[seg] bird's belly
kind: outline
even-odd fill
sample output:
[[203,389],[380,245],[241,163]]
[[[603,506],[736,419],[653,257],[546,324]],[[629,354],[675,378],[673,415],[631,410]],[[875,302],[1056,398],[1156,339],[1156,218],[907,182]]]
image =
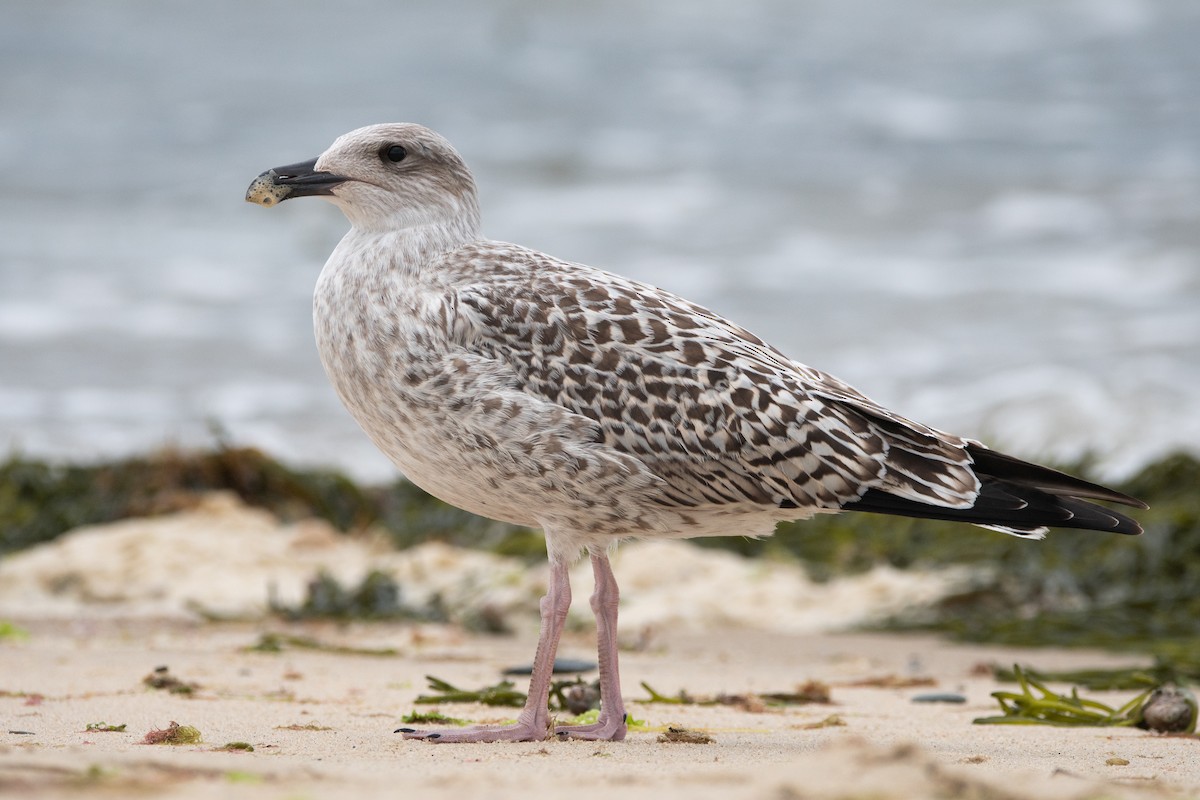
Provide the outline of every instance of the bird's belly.
[[463,447],[460,421],[469,400],[456,396],[453,386],[435,387],[435,378],[447,355],[428,344],[428,338],[393,329],[384,341],[371,333],[380,331],[379,321],[347,319],[347,315],[317,313],[317,346],[327,375],[349,413],[376,446],[399,468],[407,479],[439,499],[467,511],[499,521],[535,526],[531,511],[505,491],[503,476],[488,468],[487,453],[479,447]]
[[504,391],[483,366],[469,364],[460,351],[447,351],[426,329],[406,329],[323,309],[319,301],[316,318],[318,348],[327,373],[342,401],[374,444],[416,485],[449,504],[491,519],[555,530],[565,552],[576,546],[610,542],[612,536],[703,536],[728,534],[731,523],[747,536],[768,533],[778,510],[727,508],[672,509],[659,495],[661,481],[633,457],[598,445],[590,431],[564,409],[538,399]]
[[538,526],[528,502],[522,503],[507,488],[507,482],[493,470],[487,461],[473,458],[454,448],[447,447],[451,432],[443,426],[443,421],[422,416],[415,418],[411,426],[375,427],[356,415],[360,424],[371,439],[412,483],[446,503],[487,518],[534,527]]
[[528,504],[518,502],[506,488],[505,476],[496,472],[489,454],[481,449],[464,447],[461,438],[460,417],[464,410],[461,397],[456,403],[426,390],[415,390],[406,384],[403,374],[373,375],[365,380],[359,369],[343,368],[326,369],[344,404],[369,438],[400,470],[408,480],[443,501],[478,515],[516,524],[537,526]]

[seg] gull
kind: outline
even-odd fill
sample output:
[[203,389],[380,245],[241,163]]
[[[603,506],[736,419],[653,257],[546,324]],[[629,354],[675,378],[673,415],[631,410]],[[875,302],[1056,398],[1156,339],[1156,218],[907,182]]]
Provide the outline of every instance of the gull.
[[[323,266],[314,293],[314,325],[321,361],[341,400],[373,443],[415,484],[448,503],[485,517],[544,530],[551,569],[527,702],[514,725],[439,731],[400,730],[408,737],[439,743],[543,740],[552,736],[621,741],[627,729],[618,671],[617,628],[618,588],[607,554],[621,540],[644,537],[768,536],[779,522],[845,510],[967,522],[1025,538],[1043,538],[1048,526],[1139,534],[1139,523],[1088,499],[1147,508],[1136,498],[1002,453],[899,416],[835,377],[799,363],[747,330],[708,309],[653,286],[482,236],[475,180],[449,141],[422,125],[399,123],[368,126],[343,135],[316,159],[265,171],[251,183],[246,199],[266,207],[294,197],[317,196],[333,202],[352,225]],[[571,599],[568,567],[585,553],[591,558],[602,702],[597,723],[555,727],[547,710],[553,663]]]

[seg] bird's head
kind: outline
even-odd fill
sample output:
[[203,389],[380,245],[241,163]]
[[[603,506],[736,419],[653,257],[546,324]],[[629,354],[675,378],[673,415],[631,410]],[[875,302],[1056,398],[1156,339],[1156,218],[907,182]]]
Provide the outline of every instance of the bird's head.
[[371,231],[391,231],[423,226],[449,226],[473,233],[478,227],[477,191],[471,173],[452,145],[432,130],[414,123],[379,124],[354,130],[338,138],[324,153],[312,160],[268,170],[257,177],[247,191],[245,200],[269,207],[292,197],[321,196],[338,206],[356,229]]

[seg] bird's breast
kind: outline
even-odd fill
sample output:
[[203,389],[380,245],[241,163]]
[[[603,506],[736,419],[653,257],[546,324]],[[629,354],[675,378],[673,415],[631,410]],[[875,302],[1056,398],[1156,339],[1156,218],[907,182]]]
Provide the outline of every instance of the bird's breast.
[[324,367],[339,396],[364,427],[373,413],[387,414],[380,424],[398,424],[396,408],[411,406],[414,389],[422,383],[424,366],[436,359],[439,339],[419,314],[420,294],[389,275],[360,275],[351,271],[331,270],[327,268],[318,283],[314,297],[314,328],[317,347]]

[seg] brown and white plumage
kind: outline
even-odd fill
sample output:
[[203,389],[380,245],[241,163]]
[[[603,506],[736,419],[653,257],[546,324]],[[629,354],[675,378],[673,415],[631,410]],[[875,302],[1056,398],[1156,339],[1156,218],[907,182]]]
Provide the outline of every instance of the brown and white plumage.
[[1120,493],[991,451],[983,445],[904,419],[833,377],[794,361],[749,332],[698,305],[646,284],[481,236],[474,179],[447,141],[421,126],[395,123],[349,132],[316,160],[266,172],[253,183],[247,198],[267,205],[291,196],[324,195],[342,209],[353,225],[325,266],[316,289],[314,315],[320,356],[339,395],[368,435],[415,483],[452,504],[482,515],[545,529],[553,567],[529,704],[516,727],[415,735],[445,741],[542,738],[546,733],[545,690],[569,593],[565,565],[587,549],[595,566],[604,705],[600,724],[564,732],[587,738],[621,738],[625,731],[615,660],[616,587],[604,551],[620,538],[644,536],[768,535],[778,521],[848,510],[959,520],[1039,539],[1049,525],[1139,534],[1136,521],[1080,498],[1143,505]]

